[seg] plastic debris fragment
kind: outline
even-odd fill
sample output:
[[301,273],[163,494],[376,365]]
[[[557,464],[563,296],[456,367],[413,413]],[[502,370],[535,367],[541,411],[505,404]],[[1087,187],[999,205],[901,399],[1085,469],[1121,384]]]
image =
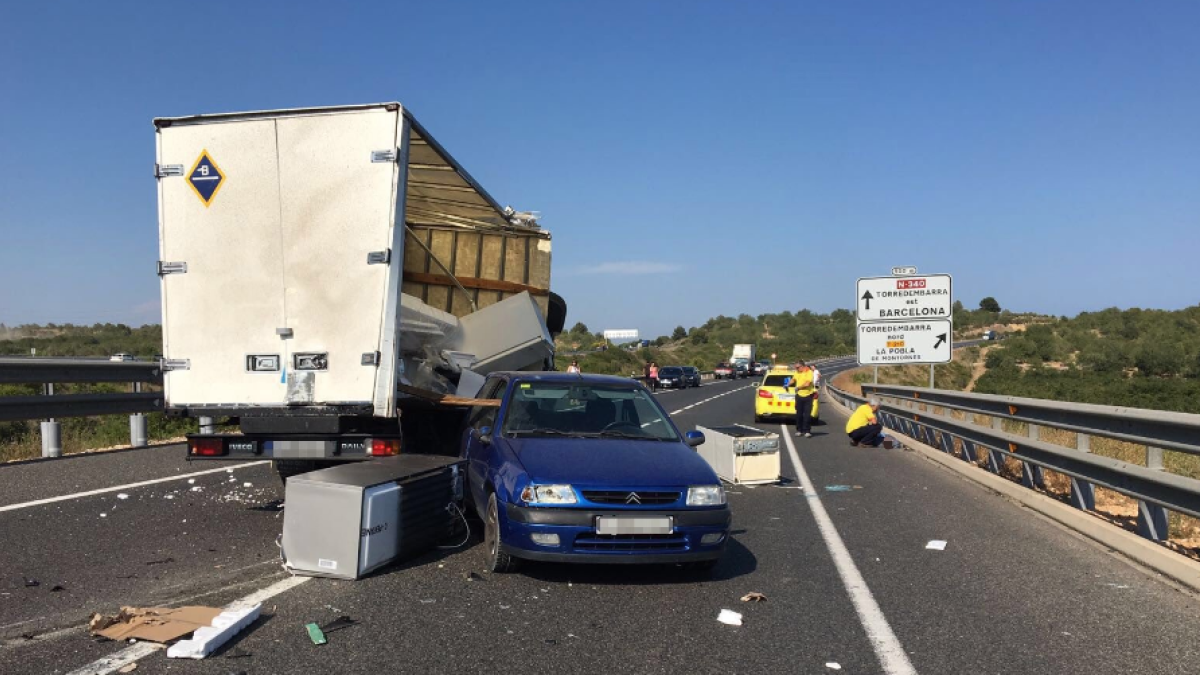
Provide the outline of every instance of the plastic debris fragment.
[[717,620],[722,623],[729,625],[738,626],[742,626],[742,614],[726,609],[722,609],[718,616]]
[[925,548],[931,550],[936,550],[940,551],[945,550],[948,541],[942,540],[932,540],[927,543]]

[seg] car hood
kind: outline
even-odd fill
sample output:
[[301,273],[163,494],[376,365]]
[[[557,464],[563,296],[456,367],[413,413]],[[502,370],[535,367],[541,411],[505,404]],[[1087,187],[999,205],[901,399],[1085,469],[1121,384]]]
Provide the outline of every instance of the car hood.
[[539,483],[565,483],[598,487],[608,485],[625,487],[707,485],[718,484],[719,480],[709,465],[691,448],[681,442],[647,441],[624,439],[586,439],[543,437],[503,438],[516,454],[532,481]]

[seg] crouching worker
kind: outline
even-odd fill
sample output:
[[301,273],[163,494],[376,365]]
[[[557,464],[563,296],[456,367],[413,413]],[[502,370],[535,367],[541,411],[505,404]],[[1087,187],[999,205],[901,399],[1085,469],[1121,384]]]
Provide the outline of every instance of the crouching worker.
[[862,446],[878,447],[882,442],[882,424],[878,421],[877,414],[879,406],[879,399],[873,396],[868,399],[868,402],[858,407],[849,418],[846,427],[846,431],[850,439],[852,446]]

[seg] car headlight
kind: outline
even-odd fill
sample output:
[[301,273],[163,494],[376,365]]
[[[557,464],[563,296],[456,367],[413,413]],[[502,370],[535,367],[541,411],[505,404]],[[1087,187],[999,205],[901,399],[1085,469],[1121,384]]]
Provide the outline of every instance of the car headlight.
[[687,498],[687,505],[692,506],[703,506],[722,505],[726,503],[726,498],[723,489],[720,485],[715,485],[711,486],[697,486],[689,487]]
[[521,499],[527,503],[546,504],[577,504],[577,498],[571,485],[560,484],[558,485],[530,485],[523,489]]

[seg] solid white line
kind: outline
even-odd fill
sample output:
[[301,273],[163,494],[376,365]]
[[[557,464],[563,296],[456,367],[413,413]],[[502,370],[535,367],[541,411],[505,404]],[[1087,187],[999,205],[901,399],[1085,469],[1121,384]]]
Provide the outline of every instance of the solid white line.
[[269,460],[261,460],[237,465],[177,475],[87,491],[15,504],[0,506],[0,512],[12,511],[35,506],[76,499],[117,491],[161,483],[210,474],[225,472],[230,469],[236,470],[269,463]]
[[789,455],[805,493],[820,533],[832,557],[834,564],[884,672],[888,675],[916,675],[916,671],[899,641],[888,623],[823,505],[815,488],[801,462],[792,439],[789,427],[781,424],[781,435],[784,439]]
[[[70,675],[111,675],[121,668],[166,647],[163,645],[145,642],[139,642],[110,656],[102,658],[67,674]],[[226,605],[226,610],[257,604],[311,580],[312,577],[293,576],[282,580],[274,584]]]

